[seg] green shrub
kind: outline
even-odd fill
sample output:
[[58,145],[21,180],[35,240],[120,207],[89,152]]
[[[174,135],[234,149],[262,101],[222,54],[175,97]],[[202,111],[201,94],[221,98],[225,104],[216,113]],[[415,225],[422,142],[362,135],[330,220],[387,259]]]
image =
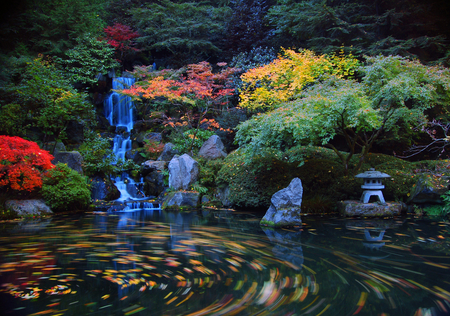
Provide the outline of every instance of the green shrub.
[[298,163],[291,163],[284,161],[277,151],[266,150],[257,155],[255,155],[249,151],[241,148],[227,156],[217,176],[217,181],[218,185],[229,185],[229,198],[232,203],[240,207],[255,207],[260,208],[269,206],[271,197],[274,193],[286,187],[290,182],[298,173]]
[[127,159],[126,161],[120,160],[116,163],[116,159],[113,152],[109,139],[101,137],[101,135],[94,132],[87,132],[85,136],[85,142],[80,146],[79,151],[83,157],[83,165],[82,165],[84,173],[88,176],[102,175],[115,175],[125,170],[133,171],[134,170],[139,170],[140,167],[134,163],[131,159]]
[[42,188],[42,196],[53,211],[57,212],[84,209],[90,204],[90,190],[85,177],[69,167],[66,164],[58,163],[55,168],[51,169],[45,175]]
[[111,145],[108,139],[101,137],[101,135],[93,132],[88,132],[85,136],[85,142],[80,146],[79,151],[83,157],[83,170],[85,174],[89,176],[93,176],[99,174],[109,175],[113,173],[115,167],[113,164],[115,160],[111,146]]
[[426,215],[431,216],[442,216],[447,215],[450,211],[448,207],[449,206],[437,205],[431,205],[433,206],[428,206],[424,208],[423,207],[423,211]]
[[[275,150],[268,150],[255,154],[242,148],[228,155],[223,161],[222,166],[214,179],[214,169],[210,168],[201,176],[200,181],[208,186],[214,181],[219,186],[228,185],[230,190],[229,200],[236,206],[266,208],[270,205],[270,200],[273,194],[289,185],[290,181],[296,177],[301,178],[303,189],[303,200],[302,211],[310,213],[332,211],[339,200],[359,200],[361,196],[363,180],[356,178],[352,175],[345,175],[341,164],[334,153],[328,149],[310,146],[293,149],[283,154]],[[377,154],[370,154],[368,159],[362,166],[358,173],[366,172],[370,167],[388,174],[393,177],[382,181],[386,188],[382,191],[387,200],[406,201],[412,188],[417,181],[419,175],[414,173],[416,165],[392,156]],[[351,162],[358,160],[360,155],[355,155]]]
[[217,175],[219,171],[222,167],[225,160],[221,158],[213,160],[207,160],[209,161],[204,160],[200,157],[196,160],[200,163],[199,183],[204,186],[210,188],[212,188],[216,186],[216,181]]
[[[192,150],[197,153],[205,141],[209,139],[209,138],[216,133],[212,131],[200,129],[190,129],[181,133],[174,133],[170,141],[174,144],[176,149],[181,153],[187,153],[192,143]],[[193,144],[192,142],[193,138],[194,139]],[[194,138],[195,134],[195,140]]]

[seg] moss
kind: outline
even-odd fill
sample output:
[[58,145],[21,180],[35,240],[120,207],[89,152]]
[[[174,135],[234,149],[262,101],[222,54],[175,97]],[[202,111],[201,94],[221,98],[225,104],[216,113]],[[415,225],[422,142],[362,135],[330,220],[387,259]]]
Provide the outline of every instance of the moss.
[[[337,202],[343,200],[357,200],[361,197],[363,180],[355,178],[353,174],[345,176],[342,164],[331,150],[318,147],[308,146],[294,149],[288,152],[283,156],[274,151],[266,151],[249,159],[250,153],[242,149],[232,153],[220,162],[221,167],[214,179],[217,185],[229,185],[230,191],[230,200],[235,206],[266,208],[270,205],[270,199],[274,193],[286,187],[295,176],[300,178],[304,189],[302,211],[310,213],[317,212],[322,213],[335,211]],[[358,173],[374,168],[379,171],[389,174],[392,178],[383,181],[385,188],[383,192],[386,200],[407,201],[411,189],[417,182],[422,172],[431,170],[440,174],[450,174],[446,168],[450,161],[432,161],[410,162],[388,155],[371,153],[366,158]],[[212,183],[214,174],[218,168],[216,164],[208,176],[208,184]],[[285,159],[289,155],[303,158],[303,165],[299,164],[300,160]],[[356,155],[352,159],[352,163],[356,163],[360,156]]]
[[275,225],[276,224],[272,221],[268,221],[263,219],[260,221],[260,225],[267,226],[269,226],[274,227]]

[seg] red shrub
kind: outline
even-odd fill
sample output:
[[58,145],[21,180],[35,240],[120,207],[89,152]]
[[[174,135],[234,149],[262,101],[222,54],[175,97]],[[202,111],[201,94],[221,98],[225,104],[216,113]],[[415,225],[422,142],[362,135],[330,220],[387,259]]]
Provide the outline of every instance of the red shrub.
[[144,146],[147,158],[152,159],[156,159],[159,157],[163,150],[165,145],[164,143],[158,143],[154,141],[146,141],[146,143]]
[[33,189],[42,187],[42,172],[54,167],[51,162],[54,157],[47,151],[40,149],[38,145],[34,142],[28,141],[18,137],[0,136],[0,187],[4,187],[19,191],[32,191]]

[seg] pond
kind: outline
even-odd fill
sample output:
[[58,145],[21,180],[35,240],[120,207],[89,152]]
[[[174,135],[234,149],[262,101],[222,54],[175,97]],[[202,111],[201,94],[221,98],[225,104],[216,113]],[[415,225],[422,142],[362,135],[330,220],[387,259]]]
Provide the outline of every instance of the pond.
[[371,220],[335,218],[305,217],[302,227],[276,230],[259,227],[260,214],[231,211],[204,211],[185,213],[174,213],[157,210],[140,210],[127,212],[103,213],[90,213],[74,216],[56,216],[52,218],[0,224],[0,294],[3,315],[315,315],[450,315],[450,227],[448,221],[410,216],[387,219]]

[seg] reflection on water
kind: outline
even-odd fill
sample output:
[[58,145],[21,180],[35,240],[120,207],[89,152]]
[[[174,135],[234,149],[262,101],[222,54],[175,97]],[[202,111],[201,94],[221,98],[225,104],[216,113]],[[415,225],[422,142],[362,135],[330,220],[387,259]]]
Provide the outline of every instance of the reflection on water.
[[306,219],[301,230],[286,229],[276,230],[259,227],[259,216],[250,213],[222,212],[174,213],[151,209],[141,211],[92,214],[75,217],[56,217],[50,220],[1,225],[0,235],[0,295],[3,315],[277,315],[450,315],[449,243],[450,233],[448,222],[417,220],[413,218],[401,218],[389,220]]

